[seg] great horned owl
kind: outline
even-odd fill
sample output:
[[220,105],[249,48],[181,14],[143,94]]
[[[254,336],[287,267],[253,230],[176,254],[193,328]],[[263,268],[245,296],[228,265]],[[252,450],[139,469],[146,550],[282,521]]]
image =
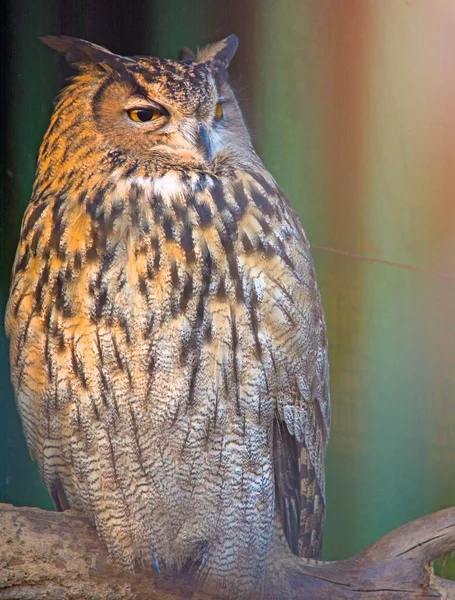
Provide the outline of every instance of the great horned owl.
[[45,38],[44,42],[64,55],[80,71],[61,94],[41,147],[32,197],[24,217],[5,322],[11,342],[12,379],[28,446],[59,511],[69,507],[81,510],[92,519],[112,558],[128,568],[150,564],[163,572],[187,567],[241,595],[270,588],[291,554],[315,558],[320,552],[324,503],[324,457],[329,429],[329,370],[325,322],[310,249],[298,217],[255,152],[227,77],[227,67],[238,46],[234,35],[193,55],[187,50],[181,61],[119,56],[89,42],[63,36]]

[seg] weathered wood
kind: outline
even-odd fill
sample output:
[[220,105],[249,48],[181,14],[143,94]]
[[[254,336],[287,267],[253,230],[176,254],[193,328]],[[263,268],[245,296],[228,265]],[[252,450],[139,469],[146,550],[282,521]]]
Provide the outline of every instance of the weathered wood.
[[[152,572],[126,573],[111,564],[104,547],[86,518],[75,512],[55,513],[33,508],[20,508],[0,503],[0,599],[131,600],[176,600],[186,598],[204,600],[222,598],[222,593],[212,589],[199,590],[194,580],[187,576],[160,579]],[[312,566],[302,564],[290,578],[294,600],[360,600],[417,600],[430,598],[455,599],[455,583],[434,576],[430,562],[437,557],[455,551],[455,508],[450,508],[413,521],[391,532],[351,559]]]

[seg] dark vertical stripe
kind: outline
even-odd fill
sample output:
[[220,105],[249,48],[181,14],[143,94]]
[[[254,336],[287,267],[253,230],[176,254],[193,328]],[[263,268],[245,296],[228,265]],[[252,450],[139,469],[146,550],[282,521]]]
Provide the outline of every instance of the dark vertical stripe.
[[233,369],[233,376],[235,388],[236,406],[237,415],[241,413],[240,400],[240,385],[238,367],[238,359],[237,355],[238,341],[238,335],[236,323],[236,317],[234,311],[231,306],[230,312],[231,334],[232,363]]

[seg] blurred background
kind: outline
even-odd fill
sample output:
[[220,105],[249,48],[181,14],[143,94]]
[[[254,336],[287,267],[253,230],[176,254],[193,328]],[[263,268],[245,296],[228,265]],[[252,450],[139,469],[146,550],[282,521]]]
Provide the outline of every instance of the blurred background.
[[[21,218],[31,192],[37,153],[51,114],[53,98],[71,73],[64,61],[37,40],[41,34],[65,34],[86,38],[121,54],[151,54],[174,58],[183,44],[194,48],[236,32],[241,45],[230,72],[259,154],[297,209],[312,245],[328,324],[331,355],[333,426],[326,465],[328,506],[323,556],[328,559],[343,558],[354,554],[390,530],[420,515],[455,505],[455,0],[136,0],[127,4],[119,1],[17,0],[3,3],[0,10],[2,78],[0,204],[1,217],[0,306],[2,321]],[[53,508],[51,502],[28,455],[10,387],[7,342],[2,329],[0,341],[0,502]],[[455,579],[454,560],[440,567]]]

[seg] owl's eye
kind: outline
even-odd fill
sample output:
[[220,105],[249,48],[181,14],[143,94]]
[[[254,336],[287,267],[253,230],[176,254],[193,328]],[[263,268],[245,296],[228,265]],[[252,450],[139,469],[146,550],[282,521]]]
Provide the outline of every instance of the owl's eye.
[[215,117],[218,121],[219,120],[223,119],[224,115],[223,107],[222,103],[218,103],[216,106],[215,113]]
[[136,122],[142,123],[155,120],[163,116],[168,116],[168,112],[163,108],[162,109],[157,107],[145,108],[133,108],[128,110],[127,113],[130,118],[131,119]]

